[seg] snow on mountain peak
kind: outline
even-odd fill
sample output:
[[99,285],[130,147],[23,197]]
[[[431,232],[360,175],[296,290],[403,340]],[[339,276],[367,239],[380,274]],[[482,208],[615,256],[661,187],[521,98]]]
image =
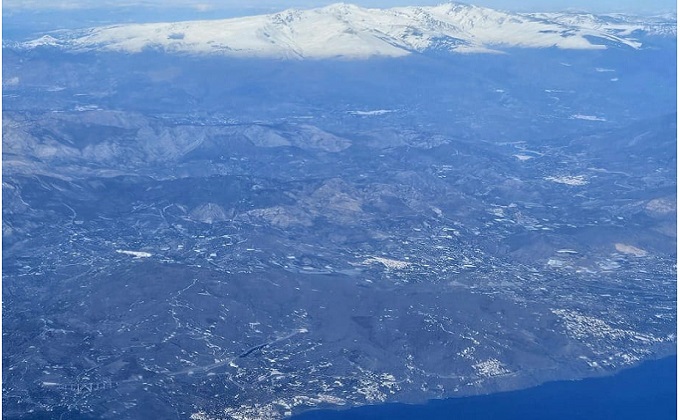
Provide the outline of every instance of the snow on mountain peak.
[[307,10],[289,9],[275,14],[226,19],[164,23],[128,24],[99,27],[79,31],[61,32],[21,44],[25,49],[48,45],[77,51],[98,50],[136,52],[151,49],[190,54],[218,54],[234,56],[289,58],[365,58],[373,56],[401,56],[437,48],[443,48],[452,52],[496,52],[500,49],[512,47],[528,48],[603,49],[608,42],[639,49],[641,44],[631,37],[635,30],[646,30],[645,22],[578,14],[553,13],[517,14],[458,3],[446,3],[430,7],[397,7],[389,9],[372,9],[344,3],[336,3],[325,7]]
[[340,2],[338,3],[334,3],[330,5],[323,7],[317,10],[326,11],[339,14],[344,14],[344,15],[361,10],[359,6],[352,4]]
[[24,43],[24,46],[33,48],[40,46],[57,46],[60,44],[59,40],[49,35],[45,35],[37,39]]

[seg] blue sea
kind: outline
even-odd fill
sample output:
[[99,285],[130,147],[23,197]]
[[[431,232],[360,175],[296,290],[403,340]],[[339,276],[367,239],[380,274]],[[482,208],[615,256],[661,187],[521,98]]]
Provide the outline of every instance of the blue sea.
[[391,404],[362,407],[341,411],[325,410],[311,411],[294,417],[295,420],[337,420],[418,419],[434,420],[438,419],[511,420],[547,419],[554,420],[598,419],[627,420],[675,420],[677,416],[677,357],[673,356],[658,360],[646,362],[637,367],[623,371],[613,376],[572,381],[552,382],[524,390],[481,396],[437,400],[421,405]]

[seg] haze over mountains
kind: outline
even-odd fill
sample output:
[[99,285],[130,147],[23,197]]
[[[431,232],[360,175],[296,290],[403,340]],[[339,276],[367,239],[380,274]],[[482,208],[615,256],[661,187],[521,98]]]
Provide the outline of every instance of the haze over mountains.
[[640,48],[643,44],[636,38],[642,34],[658,34],[674,36],[675,23],[665,18],[638,18],[622,15],[595,16],[590,14],[548,13],[510,13],[458,3],[448,3],[431,7],[399,7],[388,9],[370,9],[342,3],[325,7],[307,10],[292,9],[273,14],[229,19],[162,23],[112,25],[81,30],[56,32],[22,44],[26,49],[47,44],[77,51],[97,50],[135,52],[152,49],[183,53],[215,54],[244,57],[307,58],[364,58],[376,56],[397,57],[430,50],[443,50],[461,53],[491,53],[507,47],[578,49],[602,49],[610,47]]
[[677,346],[677,138],[677,44],[674,18],[560,13],[511,14],[460,4],[378,10],[344,5],[236,19],[155,24],[130,24],[6,37],[3,46],[3,413],[7,419],[44,418],[278,420],[315,408],[420,401],[525,388],[548,381],[607,375],[648,360],[675,354]]

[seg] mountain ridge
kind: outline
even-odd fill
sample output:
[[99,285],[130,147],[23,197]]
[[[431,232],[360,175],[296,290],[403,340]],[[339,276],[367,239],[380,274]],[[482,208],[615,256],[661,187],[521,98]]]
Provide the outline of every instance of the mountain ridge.
[[110,25],[78,30],[54,32],[33,40],[17,44],[22,49],[50,46],[78,52],[95,50],[134,53],[155,49],[171,53],[290,59],[323,59],[334,58],[361,59],[378,56],[397,57],[437,49],[455,53],[500,53],[506,48],[549,48],[590,50],[605,49],[609,46],[638,49],[644,47],[636,37],[639,33],[675,36],[675,26],[669,21],[658,18],[645,19],[618,15],[596,15],[580,13],[512,13],[459,3],[446,3],[435,6],[412,6],[384,9],[366,8],[344,3],[336,3],[328,6],[311,9],[290,9],[271,14],[215,20]]

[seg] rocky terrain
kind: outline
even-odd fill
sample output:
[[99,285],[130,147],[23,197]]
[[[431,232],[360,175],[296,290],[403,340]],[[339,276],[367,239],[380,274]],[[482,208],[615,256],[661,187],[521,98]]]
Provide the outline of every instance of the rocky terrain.
[[361,62],[280,62],[101,52],[68,53],[45,46],[29,50],[5,47],[3,69],[3,415],[7,418],[108,418],[279,419],[316,407],[346,407],[392,401],[408,402],[517,389],[552,380],[603,375],[676,352],[676,123],[674,70],[673,39],[646,37],[642,47],[600,51],[508,50],[502,55],[425,56]]

